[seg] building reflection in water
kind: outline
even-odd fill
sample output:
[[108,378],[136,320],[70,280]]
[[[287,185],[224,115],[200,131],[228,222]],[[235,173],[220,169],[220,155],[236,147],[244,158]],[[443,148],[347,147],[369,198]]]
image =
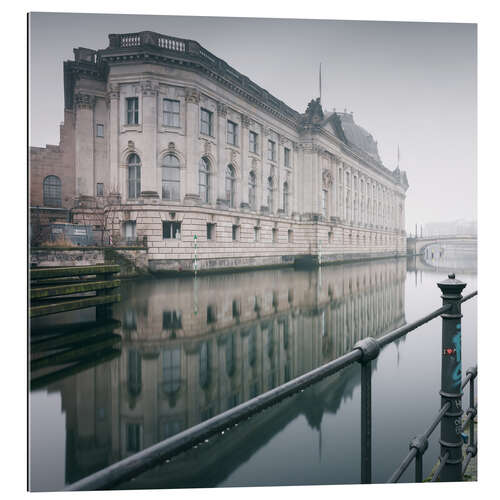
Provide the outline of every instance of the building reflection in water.
[[[122,352],[120,357],[51,385],[49,391],[61,391],[66,420],[66,482],[70,483],[241,403],[344,354],[361,338],[380,335],[404,324],[406,259],[396,259],[338,266],[328,266],[316,271],[273,270],[199,277],[194,288],[192,279],[183,278],[122,282],[122,303],[116,304],[113,316],[122,322]],[[304,412],[311,427],[319,428],[323,411],[331,411],[325,397],[293,409],[294,414]],[[290,411],[290,403],[283,402],[274,407],[276,425],[284,425],[285,413]],[[339,390],[344,391],[353,372],[347,370]]]

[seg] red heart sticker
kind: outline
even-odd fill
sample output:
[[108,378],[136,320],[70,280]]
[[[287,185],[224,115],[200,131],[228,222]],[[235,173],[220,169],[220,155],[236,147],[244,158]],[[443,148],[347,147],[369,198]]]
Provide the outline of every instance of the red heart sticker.
[[454,350],[449,348],[446,350],[447,354],[452,354],[453,351]]

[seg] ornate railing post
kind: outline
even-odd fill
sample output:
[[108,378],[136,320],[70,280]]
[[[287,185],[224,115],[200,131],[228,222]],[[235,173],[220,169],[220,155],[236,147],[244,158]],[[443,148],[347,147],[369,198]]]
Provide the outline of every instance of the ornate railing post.
[[379,356],[380,346],[377,340],[371,337],[368,337],[355,344],[354,349],[359,349],[362,353],[362,357],[359,361],[361,365],[361,483],[366,484],[371,483],[372,467],[372,452],[371,447],[372,443],[371,390],[371,374],[372,372],[371,361]]
[[447,453],[449,454],[439,479],[444,482],[461,481],[462,459],[462,450],[463,440],[461,434],[462,400],[461,384],[462,380],[461,363],[461,293],[467,284],[456,279],[454,274],[450,274],[447,280],[437,283],[442,293],[443,305],[452,305],[442,316],[442,348],[441,389],[440,393],[442,406],[451,403],[441,422],[441,432],[440,441],[442,458]]

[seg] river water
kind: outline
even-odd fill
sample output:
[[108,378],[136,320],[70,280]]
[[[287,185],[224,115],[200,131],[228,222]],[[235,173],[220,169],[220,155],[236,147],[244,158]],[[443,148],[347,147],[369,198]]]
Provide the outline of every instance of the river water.
[[[376,337],[427,314],[441,305],[440,291],[435,284],[454,270],[467,285],[464,294],[476,289],[476,253],[469,247],[435,246],[423,258],[391,259],[327,266],[310,272],[281,269],[206,276],[122,281],[121,302],[113,306],[113,320],[96,323],[93,309],[46,318],[32,324],[33,339],[40,339],[48,332],[82,332],[93,340],[75,341],[73,348],[84,346],[89,351],[64,365],[39,369],[31,373],[30,410],[30,490],[35,491],[62,490],[65,486],[342,355],[364,336]],[[355,364],[195,448],[122,484],[120,488],[155,488],[338,484],[360,483],[360,367]],[[441,322],[438,318],[384,348],[373,365],[372,388],[373,411],[373,482],[385,482],[407,453],[409,440],[426,429],[439,409]],[[462,372],[476,363],[477,298],[463,304]],[[424,460],[424,476],[430,472],[439,454],[438,429],[433,433]],[[413,481],[413,465],[400,480]],[[463,408],[469,407],[466,392]]]

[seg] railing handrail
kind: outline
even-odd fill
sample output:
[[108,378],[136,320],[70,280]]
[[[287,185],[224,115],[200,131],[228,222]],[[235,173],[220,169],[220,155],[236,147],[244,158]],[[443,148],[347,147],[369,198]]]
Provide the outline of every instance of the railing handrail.
[[[276,388],[270,390],[237,406],[211,418],[111,465],[68,486],[65,490],[93,490],[111,487],[129,479],[148,469],[164,460],[191,448],[208,438],[236,424],[323,379],[334,374],[352,364],[369,358],[371,343],[375,344],[377,351],[382,347],[390,343],[447,311],[452,306],[448,305],[439,308],[426,316],[403,327],[390,332],[377,340],[369,337],[359,343],[349,352]],[[368,351],[365,351],[366,341],[368,341]]]

